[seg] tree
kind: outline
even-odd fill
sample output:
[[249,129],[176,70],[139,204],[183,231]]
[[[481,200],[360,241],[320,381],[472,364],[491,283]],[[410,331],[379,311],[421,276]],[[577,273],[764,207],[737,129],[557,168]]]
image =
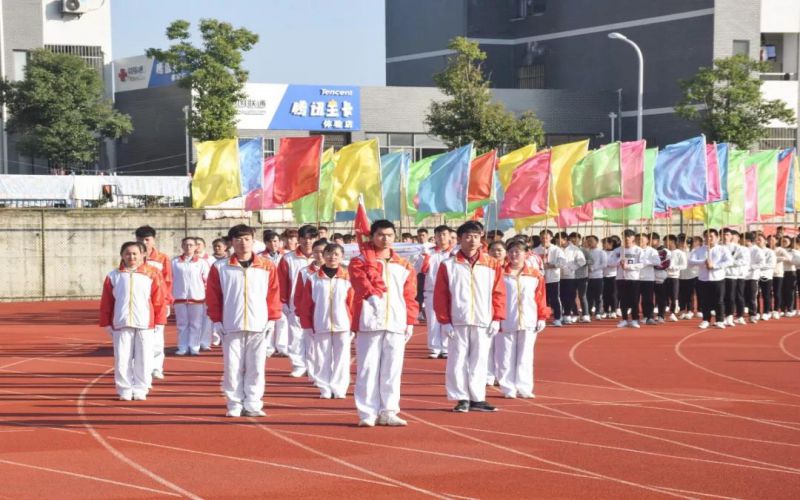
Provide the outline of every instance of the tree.
[[[745,150],[767,135],[767,126],[771,120],[779,120],[792,125],[795,121],[794,114],[782,100],[764,100],[761,90],[762,82],[756,73],[768,71],[768,64],[750,59],[742,54],[731,57],[715,60],[712,68],[701,67],[693,78],[679,82],[684,96],[675,108],[678,115],[686,119],[697,122],[709,141],[730,142]],[[705,109],[698,110],[696,104],[704,105]]]
[[486,58],[486,54],[480,50],[478,44],[462,37],[455,37],[448,46],[456,52],[450,59],[444,71],[435,75],[434,79],[437,86],[450,99],[440,102],[432,102],[425,120],[431,134],[440,137],[448,147],[453,148],[473,141],[479,152],[505,146],[512,149],[533,143],[542,144],[544,135],[542,125],[533,112],[528,111],[517,117],[501,103],[492,102],[488,82],[483,74],[482,63]]
[[244,85],[248,78],[248,72],[242,68],[242,53],[251,49],[258,40],[259,36],[243,28],[235,29],[231,24],[212,19],[202,19],[199,26],[202,39],[202,49],[195,46],[190,42],[189,21],[177,20],[167,27],[166,36],[171,41],[178,41],[166,50],[151,48],[145,52],[148,56],[169,64],[176,73],[183,75],[177,85],[192,91],[193,97],[188,126],[191,136],[201,141],[233,138],[236,134],[236,103],[245,98]]
[[99,139],[116,139],[130,133],[133,128],[129,116],[113,110],[111,103],[104,98],[103,83],[99,73],[79,57],[66,54],[57,54],[44,49],[39,49],[32,52],[25,70],[25,79],[14,82],[3,81],[1,92],[2,100],[8,107],[10,117],[7,123],[8,131],[18,136],[18,148],[24,154],[34,157],[47,159],[51,167],[71,169],[93,165],[99,158]]

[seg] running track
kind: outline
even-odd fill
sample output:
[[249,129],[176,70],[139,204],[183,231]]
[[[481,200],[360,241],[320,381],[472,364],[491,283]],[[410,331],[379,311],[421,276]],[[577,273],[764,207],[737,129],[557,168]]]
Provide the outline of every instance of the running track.
[[[785,319],[719,331],[697,331],[695,321],[631,330],[616,329],[611,319],[579,327],[545,330],[536,346],[536,400],[505,400],[493,389],[488,400],[502,409],[496,414],[453,414],[443,393],[443,360],[427,360],[422,328],[408,345],[401,403],[409,428],[357,428],[351,392],[346,400],[318,400],[316,391],[303,380],[289,378],[286,358],[272,358],[267,365],[266,419],[227,419],[220,390],[221,355],[218,349],[199,357],[167,358],[167,380],[157,382],[147,402],[122,402],[115,400],[109,337],[95,325],[97,302],[0,303],[0,498],[197,498],[236,497],[469,498],[591,497],[596,498],[800,498],[800,319]],[[167,337],[174,344],[174,325],[168,326]]]

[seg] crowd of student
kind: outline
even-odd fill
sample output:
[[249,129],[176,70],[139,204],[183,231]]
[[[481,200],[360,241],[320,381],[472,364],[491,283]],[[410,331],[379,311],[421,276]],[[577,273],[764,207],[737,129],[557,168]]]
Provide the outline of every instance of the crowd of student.
[[121,400],[145,400],[154,379],[164,379],[164,325],[173,310],[178,334],[175,355],[196,355],[221,343],[223,352],[223,392],[227,401],[227,416],[264,416],[265,363],[271,355],[288,356],[293,378],[307,377],[319,389],[321,399],[345,399],[350,383],[351,344],[355,339],[356,375],[354,395],[360,426],[407,425],[398,415],[404,349],[419,319],[426,322],[429,358],[446,358],[445,387],[456,412],[497,410],[486,402],[486,386],[497,383],[506,398],[534,397],[533,359],[536,339],[550,317],[552,326],[620,318],[619,327],[640,328],[640,319],[648,325],[694,318],[696,302],[701,328],[722,327],[794,316],[797,297],[796,266],[800,265],[800,240],[782,234],[740,233],[731,229],[705,231],[703,237],[669,236],[625,230],[620,238],[541,231],[538,236],[517,235],[505,241],[500,230],[485,234],[481,224],[470,220],[455,230],[443,225],[435,228],[431,243],[426,229],[401,234],[404,242],[425,244],[406,260],[392,249],[397,232],[391,221],[375,221],[363,252],[346,262],[344,246],[354,238],[309,225],[283,232],[263,231],[263,242],[256,240],[254,229],[245,225],[233,226],[226,237],[214,240],[208,255],[203,238],[187,237],[181,241],[182,254],[171,260],[155,248],[156,231],[148,225],[136,229],[136,240],[122,244],[120,265],[105,280],[100,307],[100,324],[113,336],[116,390]]

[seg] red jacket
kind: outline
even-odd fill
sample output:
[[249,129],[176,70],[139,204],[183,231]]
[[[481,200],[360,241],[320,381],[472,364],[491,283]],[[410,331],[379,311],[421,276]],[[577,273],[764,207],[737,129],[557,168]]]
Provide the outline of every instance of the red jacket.
[[164,288],[159,270],[147,264],[143,264],[133,271],[127,271],[123,265],[111,272],[105,279],[100,303],[100,314],[99,327],[111,326],[115,329],[127,328],[148,329],[154,328],[156,324],[166,324],[166,301],[164,297]]
[[461,251],[440,264],[434,290],[434,309],[438,321],[443,324],[452,324],[458,326],[472,326],[487,327],[493,321],[502,321],[506,315],[506,291],[503,282],[503,264],[480,250],[476,261],[472,266]]
[[[389,260],[378,259],[377,267],[388,290],[382,294],[367,277],[367,263],[362,254],[350,261],[348,270],[355,295],[353,321],[353,331],[389,331],[397,333],[404,333],[407,325],[412,325],[416,323],[419,307],[416,301],[416,273],[408,261],[391,251]],[[378,297],[380,310],[375,310],[366,300],[373,295]]]

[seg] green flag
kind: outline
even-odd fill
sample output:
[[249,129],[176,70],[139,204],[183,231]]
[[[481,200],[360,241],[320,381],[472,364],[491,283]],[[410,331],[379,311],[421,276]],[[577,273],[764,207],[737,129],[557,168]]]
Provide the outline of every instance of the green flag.
[[415,203],[415,199],[418,193],[420,183],[429,176],[431,165],[435,160],[444,154],[431,156],[410,164],[409,168],[406,197],[407,199],[407,215],[412,216],[417,215],[417,209]]
[[745,225],[745,169],[748,152],[747,150],[729,150],[727,185],[728,194],[727,211],[726,226]]
[[777,183],[777,161],[780,150],[765,150],[753,154],[748,157],[746,162],[747,166],[756,165],[758,188],[758,210],[759,216],[769,216],[775,214]]
[[[334,222],[333,200],[332,175],[335,161],[330,154],[330,158],[321,165],[320,172],[320,191],[312,193],[292,202],[292,210],[295,223],[299,224],[316,223],[319,217],[320,222]],[[321,198],[318,197],[321,192]]]
[[643,176],[643,191],[642,202],[634,204],[624,208],[616,209],[596,209],[594,213],[595,218],[601,220],[608,220],[609,222],[625,224],[642,220],[653,219],[654,197],[655,199],[654,186],[654,169],[658,153],[658,148],[650,148],[645,151],[645,158]]
[[577,207],[598,199],[622,196],[620,143],[616,142],[602,147],[589,153],[572,167],[573,204]]

